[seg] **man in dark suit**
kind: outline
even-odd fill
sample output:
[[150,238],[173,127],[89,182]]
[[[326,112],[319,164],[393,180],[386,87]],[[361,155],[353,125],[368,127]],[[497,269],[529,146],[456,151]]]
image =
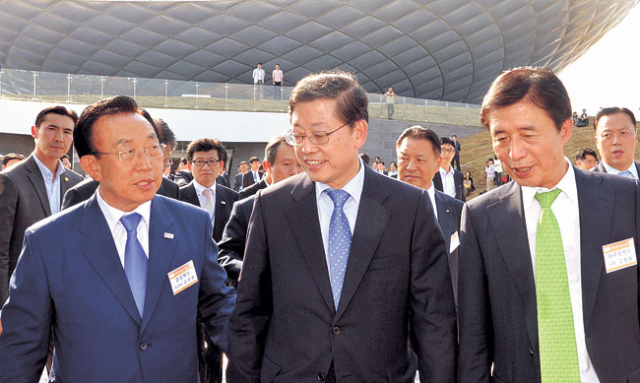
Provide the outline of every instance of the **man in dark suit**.
[[[218,139],[203,138],[192,141],[187,148],[187,156],[189,163],[189,170],[195,179],[188,184],[180,188],[180,200],[202,208],[207,211],[213,223],[213,238],[216,242],[220,241],[225,226],[228,220],[234,203],[238,197],[236,192],[216,182],[218,176],[224,168],[227,155],[224,145]],[[211,344],[203,348],[204,353],[201,357],[201,377],[203,381],[217,383],[222,381],[222,353],[220,349]],[[201,328],[200,336],[205,339],[206,329]]]
[[33,224],[60,211],[63,196],[67,190],[82,180],[82,176],[64,167],[59,159],[68,152],[73,140],[73,132],[77,118],[76,113],[59,105],[42,110],[36,117],[35,125],[30,128],[35,142],[34,152],[26,159],[14,166],[0,173],[0,245],[0,306],[8,299],[10,278],[18,261],[26,229]]
[[175,173],[173,181],[180,187],[184,186],[188,184],[193,180],[193,174],[189,171],[188,166],[188,158],[181,158],[179,161],[179,165]]
[[459,377],[461,382],[607,382],[640,381],[639,278],[637,262],[640,194],[636,183],[628,179],[574,168],[564,154],[564,144],[570,139],[573,127],[569,97],[562,83],[551,70],[525,67],[505,72],[495,80],[484,99],[481,115],[482,124],[490,129],[495,154],[514,181],[470,201],[463,208],[459,271],[460,348]]
[[224,169],[223,168],[223,172],[217,177],[216,182],[228,188],[230,188],[230,186],[229,173]]
[[246,161],[242,161],[238,166],[237,171],[237,173],[234,177],[234,181],[233,190],[238,191],[242,190],[242,181],[244,173],[248,170],[248,164]]
[[238,198],[238,194],[234,191],[217,183],[216,179],[222,170],[227,156],[225,146],[217,139],[203,138],[192,141],[187,148],[187,156],[189,163],[189,169],[195,179],[187,185],[180,188],[180,200],[208,210],[213,222],[213,237],[216,242],[220,241],[224,227],[228,220],[233,204]]
[[635,150],[638,142],[638,138],[636,130],[636,120],[632,111],[626,108],[614,107],[601,108],[596,116],[594,125],[596,145],[602,160],[593,170],[597,172],[601,172],[620,175],[635,179],[637,180],[640,173],[640,164],[634,160]]
[[442,233],[444,238],[449,256],[449,264],[454,295],[457,299],[458,256],[460,223],[462,208],[464,203],[435,189],[432,181],[433,175],[439,171],[441,161],[440,150],[440,139],[434,131],[418,126],[412,126],[401,133],[396,143],[396,147],[399,169],[398,175],[400,180],[411,184],[427,191]]
[[451,138],[454,144],[454,148],[455,152],[452,163],[455,168],[460,171],[461,170],[460,163],[460,157],[461,145],[459,141],[458,140],[457,135],[452,135],[452,137]]
[[163,152],[152,126],[152,120],[145,117],[132,98],[119,96],[93,103],[83,113],[74,132],[75,144],[83,169],[101,184],[97,192],[89,201],[39,223],[28,230],[19,264],[11,281],[10,299],[2,310],[3,332],[0,336],[0,381],[38,381],[43,369],[50,330],[56,341],[51,381],[89,382],[94,381],[164,381],[197,382],[196,312],[208,327],[212,341],[226,349],[226,324],[235,302],[234,290],[225,286],[226,275],[215,259],[217,248],[211,237],[211,222],[206,213],[199,209],[155,194],[162,177]]
[[[83,202],[89,199],[95,192],[100,183],[90,178],[84,180],[68,190],[65,194],[63,199],[62,210]],[[153,119],[154,124],[153,128],[161,144],[164,145],[163,156],[163,165],[164,169],[169,166],[170,158],[172,150],[175,146],[175,137],[166,122],[161,119]],[[168,178],[163,177],[160,188],[158,189],[157,194],[174,199],[179,199],[179,186]]]
[[[222,240],[218,243],[219,249],[218,261],[227,272],[229,279],[235,287],[242,265],[246,241],[246,234],[253,206],[253,197],[257,191],[284,180],[301,172],[301,167],[295,155],[293,147],[287,143],[284,136],[280,135],[271,139],[265,149],[265,160],[263,164],[266,171],[262,181],[243,190],[238,196],[238,201],[234,205],[228,222],[223,233]],[[251,192],[251,188],[255,191],[244,198],[242,192]],[[265,180],[271,181],[268,185]],[[259,188],[264,182],[264,187]]]
[[245,188],[255,183],[257,183],[261,180],[263,176],[263,172],[259,171],[260,161],[258,157],[254,156],[249,160],[250,168],[243,176],[242,181],[242,188]]
[[422,381],[454,382],[456,319],[445,246],[426,192],[374,172],[359,160],[358,151],[365,143],[368,127],[367,96],[353,76],[343,72],[330,72],[308,76],[297,83],[289,101],[292,130],[287,135],[305,172],[258,192],[250,222],[246,252],[238,286],[238,303],[230,324],[230,358],[247,381],[378,381],[411,382],[418,366]]
[[466,194],[464,188],[464,177],[462,172],[454,168],[451,164],[455,152],[454,143],[449,137],[440,137],[441,151],[441,158],[442,160],[440,168],[433,178],[433,182],[436,189],[448,195],[464,202],[466,201]]

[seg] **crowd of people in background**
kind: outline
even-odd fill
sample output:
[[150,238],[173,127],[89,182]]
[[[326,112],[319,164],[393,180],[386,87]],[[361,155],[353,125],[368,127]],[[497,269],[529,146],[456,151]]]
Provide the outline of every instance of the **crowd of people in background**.
[[[631,381],[640,367],[638,236],[639,164],[633,159],[638,141],[634,114],[627,108],[602,108],[594,118],[596,151],[584,147],[577,152],[575,168],[563,154],[573,129],[590,120],[572,112],[566,89],[551,70],[526,67],[506,71],[495,80],[482,103],[481,122],[490,133],[494,154],[485,165],[486,188],[477,199],[466,200],[476,189],[471,171],[461,172],[461,145],[456,135],[448,137],[418,125],[407,127],[395,141],[396,160],[389,162],[363,154],[369,122],[367,94],[353,75],[338,71],[311,74],[297,83],[288,102],[291,126],[265,144],[264,153],[239,162],[233,181],[228,172],[230,159],[223,141],[208,136],[191,141],[174,166],[172,158],[177,142],[168,122],[151,115],[128,96],[115,96],[91,104],[80,115],[60,105],[41,110],[30,130],[36,144],[31,155],[5,154],[0,175],[0,319],[0,381],[37,381],[45,364],[52,381],[150,381],[221,382],[268,381],[413,381],[417,370],[422,381],[452,382],[503,381]],[[68,154],[73,143],[86,178],[73,171]],[[265,71],[259,63],[252,76],[257,87],[265,84]],[[272,85],[281,86],[285,77],[277,64]],[[393,89],[386,95],[389,119],[393,117]],[[223,354],[229,360],[223,372]]]

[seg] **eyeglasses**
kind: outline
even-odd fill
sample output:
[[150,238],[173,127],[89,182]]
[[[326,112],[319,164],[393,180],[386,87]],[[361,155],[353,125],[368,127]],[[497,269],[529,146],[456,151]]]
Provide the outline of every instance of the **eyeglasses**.
[[442,152],[447,153],[455,153],[455,149],[442,149]]
[[311,144],[318,145],[323,145],[329,142],[329,135],[330,135],[344,127],[350,124],[350,122],[348,122],[330,132],[320,131],[311,132],[305,135],[303,135],[290,131],[285,134],[285,139],[288,144],[294,146],[301,146],[305,137]]
[[206,160],[198,159],[191,162],[197,167],[204,167],[205,164],[207,164],[211,167],[215,166],[216,165],[221,161],[217,159]]
[[143,150],[140,150],[125,148],[122,149],[117,152],[96,152],[92,154],[97,155],[118,155],[120,162],[129,162],[136,158],[138,153],[142,152],[146,154],[149,158],[155,158],[163,156],[166,145],[157,143],[149,146]]

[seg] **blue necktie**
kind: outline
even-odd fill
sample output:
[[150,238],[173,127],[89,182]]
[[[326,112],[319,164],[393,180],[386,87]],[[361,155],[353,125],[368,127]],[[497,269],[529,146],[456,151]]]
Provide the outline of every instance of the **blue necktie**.
[[617,174],[628,178],[635,179],[633,173],[628,170],[626,170],[619,173]]
[[137,228],[142,217],[139,213],[132,214],[123,216],[120,220],[125,228],[127,233],[127,239],[125,247],[124,266],[125,273],[140,315],[143,316],[146,288],[148,264],[148,259],[140,243],[137,238]]
[[343,206],[350,196],[346,191],[342,190],[327,189],[327,193],[334,203],[334,209],[331,217],[329,231],[329,256],[331,283],[335,307],[337,311],[339,303],[347,265],[351,241],[351,232],[348,220],[343,210]]

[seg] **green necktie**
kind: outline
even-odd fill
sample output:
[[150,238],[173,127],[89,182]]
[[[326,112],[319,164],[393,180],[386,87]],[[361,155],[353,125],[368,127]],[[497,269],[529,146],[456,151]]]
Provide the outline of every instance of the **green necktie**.
[[537,225],[536,246],[536,289],[540,362],[541,378],[542,382],[581,382],[580,374],[568,279],[562,240],[558,223],[551,209],[551,205],[561,191],[559,188],[549,192],[538,193],[534,196],[541,206],[540,218]]

